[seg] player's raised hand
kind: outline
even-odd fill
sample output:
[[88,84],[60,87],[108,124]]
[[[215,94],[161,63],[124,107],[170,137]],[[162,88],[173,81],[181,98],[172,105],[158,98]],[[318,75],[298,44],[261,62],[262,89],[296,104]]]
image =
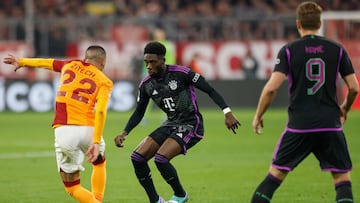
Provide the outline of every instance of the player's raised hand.
[[236,133],[236,129],[241,126],[240,122],[237,119],[232,113],[233,112],[229,112],[225,114],[225,123],[226,127],[230,130],[230,129],[232,130],[235,135]]
[[128,134],[128,132],[124,131],[119,135],[117,135],[114,139],[115,145],[118,147],[124,147],[123,141],[124,142],[126,137]]
[[20,65],[19,67],[18,58],[13,55],[9,54],[8,53],[8,57],[7,55],[3,60],[4,63],[6,64],[13,65],[14,67],[14,71],[16,72],[20,67],[21,69]]

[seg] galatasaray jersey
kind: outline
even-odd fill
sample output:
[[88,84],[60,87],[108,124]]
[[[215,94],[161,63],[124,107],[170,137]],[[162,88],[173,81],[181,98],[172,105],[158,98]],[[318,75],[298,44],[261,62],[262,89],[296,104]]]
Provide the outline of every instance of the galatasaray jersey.
[[113,84],[111,80],[100,70],[94,66],[85,62],[76,60],[70,61],[61,61],[55,60],[53,63],[53,67],[54,71],[61,72],[60,83],[57,93],[56,100],[56,111],[53,126],[55,127],[59,125],[83,125],[94,126],[95,106],[97,99],[101,97],[105,97],[109,99]]
[[95,104],[99,98],[105,98],[107,101],[110,97],[110,94],[113,87],[112,81],[100,70],[91,64],[78,60],[73,60],[67,61],[52,59],[30,58],[21,58],[19,62],[21,66],[25,64],[30,67],[42,67],[57,72],[61,73],[59,86],[56,94],[55,115],[53,123],[53,128],[62,125],[81,125],[94,126],[95,110]]

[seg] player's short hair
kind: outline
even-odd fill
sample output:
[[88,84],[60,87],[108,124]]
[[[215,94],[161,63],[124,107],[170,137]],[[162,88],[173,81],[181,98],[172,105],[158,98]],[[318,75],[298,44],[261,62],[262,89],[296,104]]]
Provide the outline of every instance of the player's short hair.
[[319,5],[314,2],[308,1],[302,3],[297,7],[296,11],[297,19],[298,20],[300,21],[301,25],[304,29],[312,30],[316,30],[320,28],[321,23],[321,19],[322,9]]
[[106,56],[106,52],[104,48],[102,46],[96,45],[90,45],[87,49],[86,51],[93,51],[99,56]]
[[145,47],[144,50],[144,54],[154,54],[162,56],[165,56],[166,52],[166,50],[165,46],[161,43],[156,41],[151,41],[153,42],[149,42]]

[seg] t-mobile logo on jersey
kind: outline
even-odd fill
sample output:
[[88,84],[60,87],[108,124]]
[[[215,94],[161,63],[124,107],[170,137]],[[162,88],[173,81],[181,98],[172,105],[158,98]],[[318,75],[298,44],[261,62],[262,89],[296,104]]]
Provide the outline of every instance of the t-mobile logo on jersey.
[[172,98],[170,97],[168,98],[163,98],[164,106],[166,108],[170,110],[168,111],[175,111],[175,104]]

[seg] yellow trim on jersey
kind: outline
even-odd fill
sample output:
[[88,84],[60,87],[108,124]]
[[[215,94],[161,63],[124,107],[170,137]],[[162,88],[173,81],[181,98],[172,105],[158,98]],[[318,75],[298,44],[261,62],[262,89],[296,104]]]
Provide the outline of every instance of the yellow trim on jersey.
[[34,68],[44,68],[49,70],[53,70],[53,63],[55,59],[36,58],[20,58],[18,61],[18,63],[20,67],[24,66]]

